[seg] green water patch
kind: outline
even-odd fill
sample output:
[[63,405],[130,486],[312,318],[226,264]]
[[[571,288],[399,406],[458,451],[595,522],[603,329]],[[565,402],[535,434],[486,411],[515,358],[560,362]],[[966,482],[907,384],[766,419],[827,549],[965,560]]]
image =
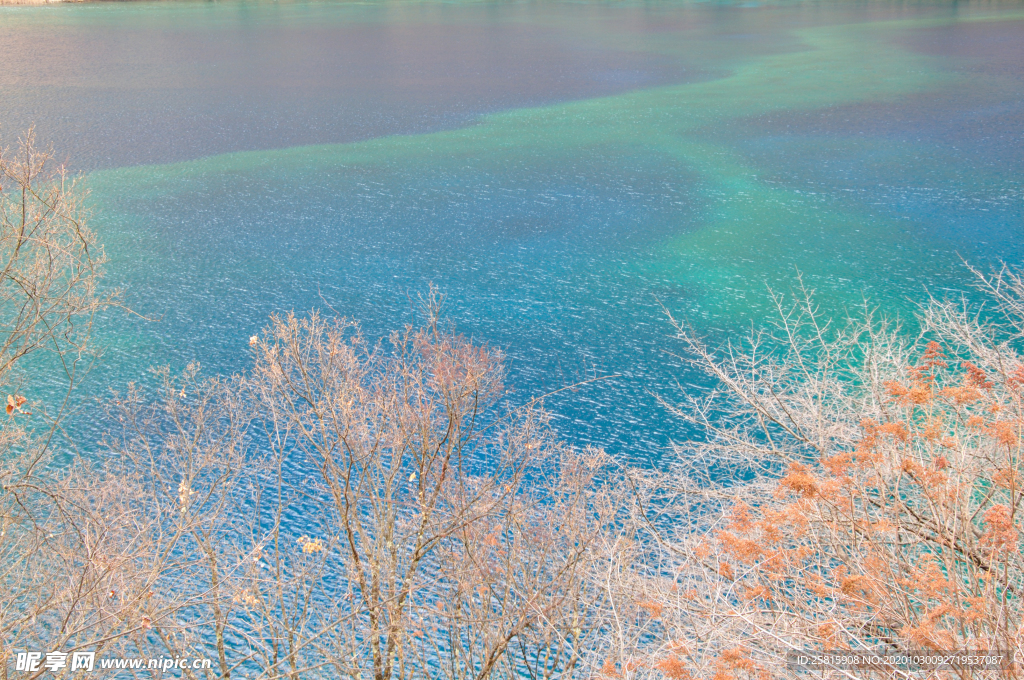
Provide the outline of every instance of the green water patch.
[[[893,22],[880,31],[870,24],[798,30],[804,50],[752,59],[726,77],[714,81],[658,88],[617,96],[482,116],[477,124],[460,130],[421,135],[388,137],[358,143],[227,154],[184,163],[106,171],[92,175],[97,188],[137,179],[140,191],[149,183],[155,195],[175,190],[175,183],[186,191],[190,182],[210,173],[304,170],[313,171],[326,167],[385,164],[426,159],[444,165],[451,157],[507,154],[509,159],[526,161],[538,151],[565,154],[575,148],[608,141],[626,141],[660,150],[666,149],[687,132],[718,121],[726,125],[731,118],[790,109],[807,109],[861,101],[895,99],[907,94],[958,85],[962,77],[937,69],[935,59],[903,50],[885,38],[904,22]],[[908,27],[921,24],[917,21],[908,21]],[[686,155],[686,146],[677,150]]]
[[767,291],[786,292],[795,285],[798,277],[817,292],[817,302],[834,313],[851,310],[867,299],[893,313],[909,313],[917,301],[948,287],[964,288],[968,279],[952,243],[917,237],[914,224],[880,215],[836,210],[816,195],[737,181],[731,194],[722,199],[709,226],[680,237],[671,245],[681,261],[670,268],[703,293],[703,307],[709,308],[722,322],[773,315]]
[[[958,87],[963,77],[940,68],[935,58],[909,52],[891,40],[894,32],[928,23],[918,20],[880,25],[856,24],[795,30],[800,50],[751,58],[718,80],[641,91],[617,96],[484,116],[467,128],[433,134],[389,137],[359,143],[228,154],[175,165],[138,167],[95,173],[89,177],[100,209],[119,193],[129,192],[133,204],[195,199],[198,187],[229,193],[233,184],[262,177],[270,186],[279,178],[338,176],[337,192],[352,192],[357,181],[397,167],[414,175],[449,174],[457,184],[459,173],[493,172],[499,189],[503,171],[509,174],[526,167],[567,171],[596,148],[606,154],[667,157],[700,179],[698,193],[687,198],[692,203],[651,261],[634,263],[642,272],[654,268],[679,280],[681,287],[702,291],[702,304],[733,320],[761,314],[764,285],[786,286],[798,270],[812,277],[832,306],[855,305],[866,291],[894,299],[918,295],[925,284],[954,279],[957,259],[949,243],[919,237],[909,225],[887,218],[882,210],[836,208],[805,194],[764,182],[759,168],[744,165],[727,145],[705,143],[699,132],[711,126],[728,127],[733,119],[781,111],[804,110],[865,101],[894,101],[909,94]],[[146,238],[144,225],[123,223],[140,238]]]

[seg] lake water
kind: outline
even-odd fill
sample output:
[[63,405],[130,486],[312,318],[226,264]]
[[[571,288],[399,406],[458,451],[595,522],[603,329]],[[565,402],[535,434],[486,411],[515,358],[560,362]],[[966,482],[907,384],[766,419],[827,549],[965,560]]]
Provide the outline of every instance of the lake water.
[[449,315],[463,332],[507,351],[517,400],[539,395],[595,374],[620,375],[547,400],[559,430],[574,443],[596,443],[627,459],[657,462],[669,441],[688,435],[654,400],[692,379],[677,363],[662,305],[713,335],[764,321],[768,286],[787,291],[799,270],[835,314],[868,298],[903,315],[928,294],[961,289],[968,280],[960,257],[979,265],[1024,261],[1024,7],[1018,2],[837,2],[148,2],[0,8],[0,132],[8,141],[30,123],[87,177],[95,210],[93,225],[108,249],[110,282],[125,288],[130,307],[154,321],[114,315],[98,331],[108,353],[88,388],[96,393],[144,376],[147,366],[199,361],[209,373],[231,373],[247,366],[247,341],[271,313],[330,305],[376,337],[411,320],[410,300],[434,282],[449,295]]

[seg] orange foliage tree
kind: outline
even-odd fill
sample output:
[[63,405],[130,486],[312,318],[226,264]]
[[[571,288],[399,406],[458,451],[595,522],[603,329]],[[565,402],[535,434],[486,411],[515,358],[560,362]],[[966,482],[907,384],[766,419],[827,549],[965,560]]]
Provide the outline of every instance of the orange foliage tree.
[[[713,378],[713,386],[669,407],[706,436],[678,448],[680,466],[669,475],[631,474],[637,491],[638,536],[633,558],[618,569],[619,587],[609,596],[634,612],[624,643],[607,645],[601,672],[606,677],[715,678],[814,677],[1018,677],[1022,668],[1013,662],[1024,641],[1024,567],[1020,552],[1024,471],[1021,466],[1024,382],[1024,285],[1019,275],[1006,269],[991,278],[979,277],[979,288],[998,301],[998,314],[985,322],[969,304],[934,301],[922,312],[917,338],[868,314],[839,327],[823,319],[806,289],[791,304],[776,296],[779,322],[773,329],[750,336],[745,344],[712,349],[681,324],[676,324],[692,364]],[[931,663],[937,653],[970,652],[971,658],[944,665]],[[893,654],[930,654],[923,664],[890,663]]]

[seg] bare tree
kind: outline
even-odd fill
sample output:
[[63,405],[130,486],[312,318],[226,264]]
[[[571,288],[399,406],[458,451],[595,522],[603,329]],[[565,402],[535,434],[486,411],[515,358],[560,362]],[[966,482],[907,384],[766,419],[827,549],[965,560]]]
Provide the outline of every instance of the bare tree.
[[[274,319],[267,333],[254,340],[256,367],[248,384],[264,408],[261,424],[274,460],[291,470],[291,481],[276,473],[289,493],[277,492],[270,560],[283,565],[300,548],[306,562],[315,561],[319,586],[302,606],[330,603],[329,617],[318,613],[316,626],[307,626],[309,615],[281,617],[270,612],[297,612],[296,592],[274,591],[280,578],[265,579],[259,589],[266,624],[278,632],[272,639],[289,639],[287,657],[295,673],[297,656],[329,664],[331,675],[347,677],[400,678],[424,677],[481,678],[514,674],[513,652],[527,665],[548,652],[546,675],[573,663],[569,610],[576,606],[595,525],[584,510],[587,491],[602,457],[596,452],[578,453],[560,444],[537,408],[513,409],[502,405],[504,372],[500,352],[476,345],[440,326],[434,298],[425,327],[392,334],[389,348],[367,344],[352,324],[318,317]],[[305,534],[285,539],[284,499],[303,507]],[[300,494],[293,479],[304,480]]]
[[[82,192],[61,167],[52,168],[52,151],[37,149],[31,129],[13,150],[0,148],[0,393],[6,401],[7,418],[0,429],[0,589],[6,594],[0,600],[0,635],[3,639],[3,674],[12,649],[24,643],[65,639],[73,625],[63,614],[92,598],[93,606],[102,576],[81,571],[69,583],[54,577],[66,555],[58,546],[68,541],[80,545],[90,540],[89,529],[72,522],[66,502],[70,485],[84,483],[80,477],[50,468],[54,435],[59,432],[68,403],[67,398],[93,354],[88,340],[95,313],[117,301],[116,293],[103,293],[100,286],[105,258],[87,224]],[[66,396],[55,404],[30,402],[26,394],[37,383],[25,369],[30,355],[46,353],[66,379]],[[96,610],[96,616],[105,617],[106,605]]]

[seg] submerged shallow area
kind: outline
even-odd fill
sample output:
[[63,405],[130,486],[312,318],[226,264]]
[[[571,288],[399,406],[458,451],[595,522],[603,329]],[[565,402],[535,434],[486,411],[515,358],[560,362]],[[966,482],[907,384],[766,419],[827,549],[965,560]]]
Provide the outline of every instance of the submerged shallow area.
[[[686,433],[656,402],[689,378],[676,359],[662,306],[710,334],[728,333],[766,320],[769,288],[788,292],[799,274],[837,318],[868,299],[895,314],[910,314],[917,300],[967,288],[964,264],[1021,263],[1024,218],[1024,12],[1018,3],[603,3],[194,3],[184,2],[0,9],[0,50],[11,67],[0,74],[0,115],[6,134],[31,121],[87,171],[95,213],[93,224],[111,256],[109,279],[126,290],[128,305],[152,321],[114,314],[98,330],[108,350],[89,389],[140,379],[148,366],[200,361],[208,373],[231,373],[247,366],[247,340],[270,314],[326,306],[359,320],[372,338],[411,321],[415,298],[433,282],[449,295],[449,316],[464,333],[507,350],[516,399],[528,399],[597,374],[618,375],[547,400],[559,431],[574,443],[595,443],[624,458],[653,462]],[[33,40],[48,47],[29,60],[16,48]]]

